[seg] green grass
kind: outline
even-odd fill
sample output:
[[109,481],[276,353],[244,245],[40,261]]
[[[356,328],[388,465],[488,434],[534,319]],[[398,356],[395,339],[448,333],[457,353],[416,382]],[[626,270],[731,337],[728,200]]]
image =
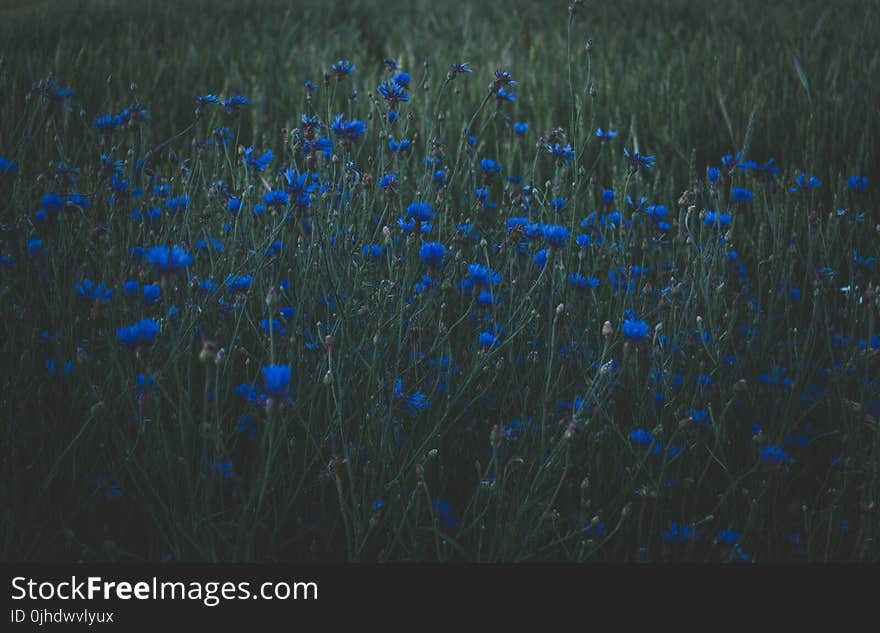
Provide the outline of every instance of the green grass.
[[[733,529],[751,560],[877,560],[878,418],[877,267],[853,258],[876,258],[880,52],[874,45],[879,3],[748,2],[707,5],[683,1],[590,3],[570,19],[565,4],[343,3],[98,1],[0,7],[0,155],[19,164],[16,177],[0,176],[0,255],[17,260],[0,268],[2,387],[0,394],[0,557],[4,560],[415,560],[726,561],[741,557],[714,537]],[[365,121],[368,132],[349,146],[337,140],[333,159],[306,162],[291,133],[306,112],[329,124],[337,113]],[[315,172],[327,189],[313,193],[309,220],[251,213],[269,188],[282,188],[277,168]],[[533,260],[539,239],[522,256],[504,228],[509,217],[528,215],[533,221],[566,226],[571,238],[540,270]],[[235,393],[246,382],[262,389],[261,367],[292,365],[292,399],[268,413]],[[81,167],[77,190],[90,197],[89,209],[65,208],[57,225],[34,219],[44,195],[63,191],[56,165]],[[129,255],[132,246],[183,245],[195,257],[186,274],[163,279]],[[380,62],[390,56],[412,75],[411,98],[391,127],[375,86],[390,76]],[[483,309],[457,287],[473,262],[503,274],[497,304]],[[772,156],[781,168],[773,183],[735,168],[710,190],[705,168],[739,152],[762,164]],[[151,196],[154,183],[189,197],[188,209],[148,225],[132,222],[130,212],[164,204]],[[615,189],[615,207],[632,226],[598,226],[586,251],[574,244],[585,216],[603,216],[602,189]],[[396,222],[416,198],[430,202],[437,214],[429,237],[402,237]],[[162,321],[157,343],[137,355],[118,342],[116,331],[143,318]],[[97,116],[116,113],[136,101],[148,107],[151,121],[103,135],[91,126]],[[124,174],[144,195],[108,203],[111,175],[98,164],[101,153],[125,161]],[[51,73],[76,92],[70,112],[27,93]],[[235,119],[212,107],[195,116],[195,96],[245,94],[253,104]],[[540,141],[560,126],[577,154],[571,167],[555,166]],[[498,67],[518,80],[515,104],[482,103]],[[626,195],[668,207],[668,232],[626,206]],[[271,168],[254,178],[240,162],[244,146],[275,152]],[[423,161],[437,139],[450,184],[439,194]],[[83,278],[116,290],[107,304],[94,309],[76,295]],[[161,284],[161,299],[148,307],[122,292],[125,281]],[[620,326],[631,309],[652,328],[646,341],[628,345]],[[398,376],[406,393],[423,392],[431,405],[413,417],[392,396]],[[447,263],[430,272],[419,261],[420,243],[444,242]],[[285,305],[296,309],[283,334],[267,337],[259,326]],[[227,151],[198,146],[223,124],[235,134]],[[654,171],[631,171],[622,148],[657,157]],[[235,220],[212,183],[220,179],[244,202]],[[704,226],[706,210],[733,213],[729,232]],[[322,75],[340,57],[358,68],[342,82]],[[697,530],[698,539],[679,544],[669,539],[670,522]],[[248,292],[237,296],[223,286],[229,275],[252,275]],[[598,288],[578,292],[567,283],[570,272],[600,279]],[[815,191],[788,192],[802,171],[823,181]],[[387,136],[414,141],[408,157],[392,158]],[[773,466],[760,458],[767,446],[781,446],[791,459]],[[50,377],[45,361],[75,361],[71,375]],[[497,348],[481,349],[477,337],[494,325],[501,333]],[[502,162],[503,172],[485,184],[479,159]],[[749,188],[755,200],[744,208],[732,204],[731,187]],[[446,80],[450,63],[470,61],[474,74]],[[224,349],[221,361],[201,362],[204,340]],[[629,438],[636,428],[651,432],[656,443],[644,449]],[[480,209],[473,190],[485,185],[497,209]],[[377,184],[390,171],[401,181],[394,197]],[[623,269],[629,292],[616,290],[608,272]],[[450,502],[457,528],[446,522],[434,502]],[[869,177],[864,194],[847,189],[852,175]],[[376,262],[365,261],[363,245],[386,247]],[[616,130],[618,139],[602,146],[595,128]],[[198,292],[190,276],[219,284],[213,292]],[[137,375],[153,378],[146,395],[137,398]],[[695,410],[712,418],[707,428],[687,421]],[[521,207],[520,188],[531,184],[531,211]],[[27,240],[42,239],[42,254],[28,258]],[[417,296],[413,289],[426,273],[435,285]],[[257,430],[252,442],[238,424],[249,417]],[[513,135],[514,121],[530,123],[525,140]],[[514,420],[531,423],[520,433],[504,434]],[[278,240],[285,245],[275,258],[264,254]],[[196,244],[220,239],[222,252]],[[303,82],[321,85],[308,100]],[[790,384],[773,384],[783,367]],[[231,478],[211,466],[230,463]]]

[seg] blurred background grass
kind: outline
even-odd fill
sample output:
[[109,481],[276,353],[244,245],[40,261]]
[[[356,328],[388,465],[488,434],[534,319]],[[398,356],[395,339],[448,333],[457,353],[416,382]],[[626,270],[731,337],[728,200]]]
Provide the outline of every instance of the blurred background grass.
[[[384,57],[397,57],[403,68],[420,78],[423,64],[431,65],[434,81],[441,81],[450,62],[467,60],[483,75],[464,89],[479,96],[487,73],[502,65],[522,82],[513,116],[543,130],[564,121],[567,92],[565,58],[567,13],[565,2],[372,2],[188,1],[180,4],[160,1],[86,0],[7,5],[2,26],[2,89],[4,93],[5,130],[31,81],[54,71],[62,84],[77,88],[77,100],[91,117],[131,101],[130,84],[136,84],[136,95],[152,110],[155,138],[171,135],[192,120],[192,95],[238,90],[256,102],[253,121],[257,133],[276,133],[267,122],[294,121],[306,79],[318,80],[337,58],[357,59],[360,69],[353,81],[362,96],[373,95]],[[679,0],[656,2],[621,0],[617,2],[588,2],[578,15],[578,32],[592,36],[599,94],[594,104],[599,125],[637,134],[642,152],[664,155],[666,171],[681,181],[694,151],[696,165],[715,164],[721,154],[740,149],[754,111],[750,158],[775,156],[780,163],[818,172],[877,173],[880,51],[876,45],[878,2],[746,2],[705,4]],[[572,51],[574,62],[583,64],[585,37],[577,37]]]

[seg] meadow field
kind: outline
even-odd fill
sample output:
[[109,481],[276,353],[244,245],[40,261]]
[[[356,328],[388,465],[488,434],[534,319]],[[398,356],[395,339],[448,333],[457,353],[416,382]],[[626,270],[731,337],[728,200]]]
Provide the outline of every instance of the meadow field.
[[0,3],[0,514],[0,561],[255,561],[702,562],[725,563],[876,561],[880,558],[880,338],[877,326],[880,243],[880,2],[700,2],[672,0],[452,2],[72,0]]

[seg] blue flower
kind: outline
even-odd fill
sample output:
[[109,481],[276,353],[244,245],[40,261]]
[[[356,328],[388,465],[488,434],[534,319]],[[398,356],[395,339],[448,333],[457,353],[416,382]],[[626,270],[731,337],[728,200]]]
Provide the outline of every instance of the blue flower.
[[291,379],[291,369],[290,365],[269,365],[262,368],[262,372],[265,391],[268,396],[279,399],[283,399],[287,398],[289,394],[288,385]]
[[513,128],[514,126],[514,131],[517,136],[523,137],[526,133],[528,131],[529,125],[527,122],[515,122]]
[[141,347],[151,344],[155,339],[160,329],[159,323],[148,319],[144,319],[130,326],[117,329],[117,337],[121,343],[129,347]]
[[714,539],[715,543],[726,545],[735,545],[740,541],[740,536],[737,532],[729,530],[722,530]]
[[491,287],[500,283],[502,278],[500,274],[479,264],[469,264],[467,271],[468,276],[472,282],[478,286],[485,287]]
[[331,71],[336,75],[337,79],[341,79],[353,73],[357,69],[349,60],[345,59],[344,60],[340,60],[331,65]]
[[156,271],[162,275],[168,275],[180,272],[187,268],[192,261],[192,256],[178,246],[171,247],[163,246],[159,246],[149,249],[145,255],[145,261],[153,266]]
[[575,153],[570,144],[562,146],[558,143],[553,145],[547,144],[546,147],[547,152],[553,157],[557,164],[566,165],[574,158]]
[[439,267],[443,265],[446,253],[446,250],[443,244],[435,242],[429,242],[424,244],[420,247],[419,254],[424,264],[431,267]]
[[271,190],[266,193],[263,198],[263,202],[267,207],[276,206],[286,206],[289,202],[289,197],[286,192],[278,190]]
[[652,434],[642,429],[637,429],[632,431],[630,435],[630,440],[635,444],[641,446],[649,446],[653,443],[654,439]]
[[803,191],[820,188],[822,184],[820,180],[814,176],[810,176],[808,179],[805,173],[801,173],[795,181],[795,185],[790,190],[791,193],[797,193]]
[[1,156],[0,157],[0,175],[8,174],[9,175],[13,175],[17,174],[18,170],[18,165],[15,163]]
[[603,131],[602,128],[597,128],[595,134],[598,139],[604,144],[617,137],[617,132],[609,130],[607,131]]
[[663,531],[662,536],[665,541],[675,543],[686,543],[698,540],[698,535],[695,527],[684,525],[680,526],[674,522],[670,522],[668,529]]
[[547,249],[543,249],[534,254],[534,260],[537,266],[542,269],[545,267],[548,257],[548,253]]
[[349,141],[355,140],[366,131],[366,127],[365,123],[359,120],[353,119],[349,121],[345,119],[343,115],[340,114],[335,117],[331,126],[332,132],[339,138]]
[[227,288],[235,292],[247,292],[252,283],[252,275],[241,275],[239,276],[231,276],[226,281]]
[[432,509],[438,516],[442,525],[446,528],[454,530],[459,528],[460,524],[460,520],[455,515],[451,505],[448,501],[436,501],[432,503]]
[[503,88],[498,88],[494,93],[496,101],[499,106],[506,101],[511,103],[516,101],[516,97],[514,93],[505,91]]
[[490,159],[485,158],[480,161],[480,166],[484,174],[488,177],[490,177],[501,172],[502,170],[502,165]]
[[407,151],[410,147],[411,143],[408,139],[404,139],[397,143],[393,138],[389,138],[389,148],[391,152],[400,155]]
[[629,161],[633,170],[637,170],[641,167],[647,171],[651,171],[655,164],[655,158],[652,156],[643,156],[637,152],[631,154],[626,147],[624,150],[624,155]]
[[491,210],[496,207],[495,203],[489,201],[489,192],[488,188],[483,187],[475,190],[475,194],[483,209]]
[[753,202],[753,195],[751,191],[741,188],[733,188],[731,191],[731,195],[735,203],[740,204],[747,204]]
[[516,87],[519,83],[513,79],[510,73],[501,69],[497,69],[495,72],[495,78],[494,85],[497,87],[502,85],[506,85],[510,87]]
[[382,256],[383,252],[383,247],[379,245],[374,244],[372,245],[364,245],[362,251],[364,256],[370,259],[375,260]]
[[386,102],[389,108],[395,108],[399,103],[408,101],[410,96],[405,87],[393,81],[386,81],[377,87],[377,91],[383,98]]
[[[590,288],[590,289],[598,287],[599,283],[598,278],[592,277],[588,278],[579,273],[569,273],[569,285],[580,290]],[[579,236],[582,237],[590,237],[588,236]]]
[[380,180],[379,184],[382,189],[391,194],[396,193],[398,186],[398,179],[396,175],[388,173],[384,175]]
[[274,157],[272,151],[268,150],[260,156],[258,157],[254,155],[254,148],[251,146],[245,150],[243,161],[252,172],[263,172],[266,168],[272,162]]
[[629,313],[624,320],[622,327],[622,331],[626,339],[630,341],[637,342],[646,339],[648,335],[649,327],[647,323],[636,318],[634,314]]
[[[858,192],[863,192],[867,189],[868,177],[853,176],[848,179],[847,183],[848,187],[851,191]],[[2,163],[3,159],[0,157],[0,172],[3,171],[2,167]]]
[[161,287],[154,285],[145,285],[143,288],[143,300],[146,305],[151,305],[157,302],[161,295]]
[[407,208],[407,216],[419,222],[424,222],[432,219],[434,216],[431,205],[425,202],[416,201],[410,204]]
[[409,74],[405,72],[399,72],[393,76],[393,82],[397,85],[403,88],[408,88],[411,82],[411,78]]
[[473,72],[471,68],[469,68],[469,62],[462,62],[460,63],[453,63],[450,68],[449,74],[450,78],[454,78],[456,76],[460,74],[470,74]]
[[41,208],[48,213],[56,213],[62,210],[64,206],[64,201],[63,197],[57,194],[46,194],[41,201]]
[[219,100],[217,95],[211,94],[196,97],[196,102],[198,107],[213,106],[217,104]]
[[485,349],[493,348],[498,345],[498,340],[496,336],[489,332],[482,332],[479,336],[478,341],[480,346]]
[[101,304],[107,304],[113,293],[113,289],[105,288],[103,284],[96,284],[92,281],[87,279],[75,285],[78,294],[81,298],[92,303]]
[[720,177],[721,172],[719,168],[715,167],[711,167],[707,169],[707,178],[711,186],[712,185],[716,185]]
[[401,378],[397,378],[394,383],[393,396],[394,401],[404,407],[411,417],[416,417],[420,412],[428,407],[430,403],[425,395],[421,392],[417,391],[411,394],[404,393],[403,386]]
[[560,248],[564,246],[569,237],[569,231],[564,227],[557,225],[541,225],[541,234],[544,239],[550,248]]
[[249,106],[251,105],[250,101],[244,96],[236,94],[220,102],[228,115],[236,115],[242,107]]
[[760,459],[763,463],[771,465],[778,465],[789,461],[789,455],[779,446],[771,445],[764,448],[760,451]]

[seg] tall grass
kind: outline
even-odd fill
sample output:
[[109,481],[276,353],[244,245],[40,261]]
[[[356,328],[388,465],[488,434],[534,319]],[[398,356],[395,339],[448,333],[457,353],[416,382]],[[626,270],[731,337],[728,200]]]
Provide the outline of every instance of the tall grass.
[[[591,3],[569,13],[565,5],[404,3],[381,10],[370,3],[133,3],[92,1],[7,11],[2,32],[0,155],[17,163],[17,174],[0,174],[2,339],[2,554],[4,559],[180,560],[777,561],[875,560],[879,398],[877,313],[878,51],[869,46],[878,18],[862,4],[736,2],[711,7],[680,1]],[[304,155],[302,115],[318,117],[325,138],[336,114],[366,122],[366,132],[351,143],[335,138],[332,156]],[[392,57],[412,78],[395,122],[375,86],[394,77],[381,62]],[[194,257],[184,272],[163,275],[136,249],[178,245]],[[149,110],[149,120],[101,133],[92,122],[138,102]],[[147,318],[162,326],[154,343],[133,349],[123,344],[117,330]],[[433,207],[431,232],[406,235],[397,222],[417,200]],[[219,105],[196,108],[196,96],[246,94],[251,104],[232,117]],[[291,366],[289,394],[273,393],[262,372],[269,365]],[[516,102],[497,104],[496,68],[512,74]],[[44,97],[49,73],[77,93],[60,104]],[[86,280],[115,290],[106,302],[83,299],[76,288]],[[271,165],[257,173],[244,163],[246,147],[273,152]],[[282,176],[287,167],[306,177],[308,209]],[[89,201],[54,211],[44,196],[77,192]],[[430,241],[446,246],[443,266],[425,265],[421,248]],[[473,286],[474,263],[498,272],[501,281]],[[654,169],[634,168],[623,149],[657,159]],[[540,226],[567,228],[568,240],[554,247]],[[272,207],[263,196],[287,187],[291,203]],[[547,144],[572,147],[573,160],[554,161]],[[355,73],[336,79],[329,66],[350,59]],[[59,169],[59,162],[81,169],[74,185]],[[775,157],[778,174],[748,167]],[[468,61],[474,73],[451,75],[449,65]],[[392,154],[390,140],[413,142],[407,153]],[[486,174],[484,157],[504,165],[500,174]],[[158,301],[141,298],[146,285],[159,287]],[[131,218],[155,208],[162,214],[151,222]],[[216,128],[229,127],[229,144],[216,143]],[[868,178],[864,192],[848,183],[852,175]],[[379,183],[393,172],[399,184],[386,190]],[[748,204],[734,199],[737,188],[753,194]],[[572,274],[599,283],[573,286]],[[603,143],[596,128],[618,133]],[[168,202],[187,195],[185,210]]]

